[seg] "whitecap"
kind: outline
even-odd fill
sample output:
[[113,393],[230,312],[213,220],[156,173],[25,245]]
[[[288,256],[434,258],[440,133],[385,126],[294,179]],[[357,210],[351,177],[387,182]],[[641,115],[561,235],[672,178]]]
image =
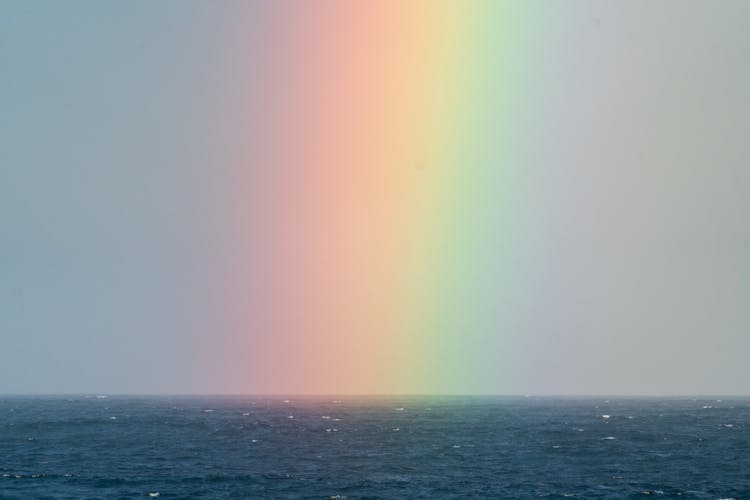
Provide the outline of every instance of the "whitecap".
[[612,436],[609,436],[602,438],[602,440],[615,440],[616,438]]
[[160,495],[160,493],[158,492],[149,492],[148,495],[150,497],[159,497]]
[[406,409],[403,407],[399,407],[394,409],[396,410],[394,411],[403,411]]
[[607,419],[611,418],[611,416],[607,414],[604,414],[600,416],[602,417],[600,418]]

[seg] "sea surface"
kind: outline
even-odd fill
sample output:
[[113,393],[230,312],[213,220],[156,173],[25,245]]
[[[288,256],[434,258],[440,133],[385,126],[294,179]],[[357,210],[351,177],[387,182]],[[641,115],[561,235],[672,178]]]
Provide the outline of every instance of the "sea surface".
[[750,498],[750,399],[633,399],[502,397],[301,398],[287,397],[134,397],[95,395],[42,397],[0,396],[0,498],[308,498],[312,499],[407,498],[441,499],[446,498]]

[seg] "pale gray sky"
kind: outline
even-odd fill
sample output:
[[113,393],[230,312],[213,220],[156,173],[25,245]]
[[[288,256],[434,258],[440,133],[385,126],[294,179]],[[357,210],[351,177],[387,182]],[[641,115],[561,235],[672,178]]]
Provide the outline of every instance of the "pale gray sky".
[[[529,108],[544,130],[527,149],[526,165],[516,193],[525,199],[513,268],[516,315],[512,337],[497,340],[505,366],[472,387],[451,387],[457,392],[588,394],[750,394],[750,71],[750,1],[545,1],[537,26],[543,58],[527,69]],[[232,108],[223,88],[207,75],[226,72],[230,82],[234,42],[230,38],[233,4],[178,2],[16,2],[0,5],[0,392],[235,392],[239,386],[224,379],[221,339],[206,334],[222,320],[207,290],[216,285],[214,246],[221,244],[222,170],[203,167],[220,156],[227,137],[216,135],[223,112]],[[260,34],[256,50],[264,50]]]

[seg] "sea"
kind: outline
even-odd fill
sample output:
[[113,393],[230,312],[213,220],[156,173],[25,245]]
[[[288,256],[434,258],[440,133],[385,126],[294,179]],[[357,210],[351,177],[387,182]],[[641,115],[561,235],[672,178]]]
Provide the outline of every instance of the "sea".
[[443,499],[456,498],[694,498],[707,499],[750,498],[750,399],[745,398],[467,397],[256,397],[252,396],[210,397],[80,395],[72,396],[0,396],[0,499],[165,498]]

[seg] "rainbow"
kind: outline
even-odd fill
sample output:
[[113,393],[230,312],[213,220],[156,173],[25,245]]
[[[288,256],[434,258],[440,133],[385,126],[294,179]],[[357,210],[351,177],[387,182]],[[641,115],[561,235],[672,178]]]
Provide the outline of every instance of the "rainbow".
[[519,312],[512,293],[519,277],[513,275],[514,259],[522,258],[515,243],[523,200],[524,168],[534,122],[533,104],[526,98],[537,42],[528,38],[528,24],[540,18],[531,2],[391,1],[351,2],[326,0],[311,2],[271,2],[263,4],[262,52],[244,67],[253,83],[236,107],[246,133],[233,161],[232,213],[228,220],[233,249],[227,265],[224,329],[232,332],[232,349],[243,366],[231,368],[242,381],[237,390],[249,393],[453,393],[472,387],[481,393],[487,378],[509,376]]

